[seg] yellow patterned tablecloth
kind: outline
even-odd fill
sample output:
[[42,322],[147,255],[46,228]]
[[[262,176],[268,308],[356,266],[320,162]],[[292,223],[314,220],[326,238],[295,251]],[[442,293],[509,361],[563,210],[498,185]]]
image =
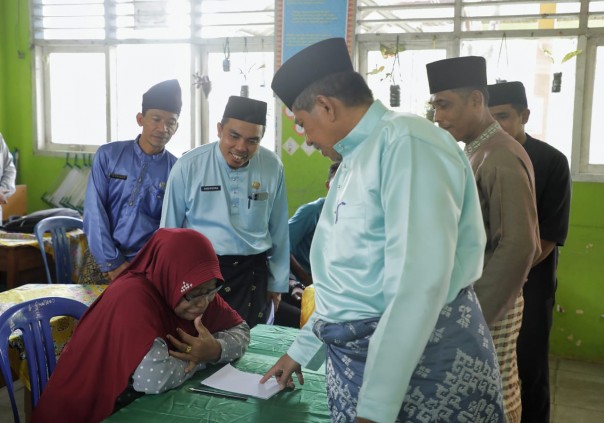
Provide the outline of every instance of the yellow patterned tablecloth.
[[[70,244],[71,263],[73,264],[72,281],[77,282],[79,279],[81,265],[83,261],[84,254],[88,247],[87,243],[87,239],[84,233],[80,228],[66,233]],[[35,234],[19,233],[14,233],[0,232],[0,246],[5,247],[12,247],[29,246],[39,248]],[[44,235],[44,247],[47,254],[54,257],[54,251],[51,242],[51,236],[49,233]]]
[[[52,296],[75,299],[89,306],[104,290],[108,285],[54,284],[28,284],[0,293],[0,315],[12,306],[28,300]],[[14,334],[9,341],[9,356],[12,370],[17,374],[29,390],[29,379],[23,344],[18,334]],[[51,324],[55,346],[55,353],[57,358],[71,336],[75,327],[75,320],[68,317],[60,317],[51,320]]]

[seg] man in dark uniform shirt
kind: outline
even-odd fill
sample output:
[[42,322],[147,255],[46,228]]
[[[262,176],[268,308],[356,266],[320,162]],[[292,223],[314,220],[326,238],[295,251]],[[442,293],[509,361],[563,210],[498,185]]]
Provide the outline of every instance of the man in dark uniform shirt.
[[556,273],[558,258],[558,247],[563,245],[567,236],[571,193],[571,180],[567,159],[561,152],[544,142],[535,139],[525,133],[524,127],[530,115],[524,85],[520,82],[507,82],[488,86],[490,114],[500,123],[501,127],[523,145],[531,160],[534,168],[537,206],[542,252],[529,274],[523,289],[525,303],[521,328],[517,343],[517,355],[519,375],[521,381],[522,415],[522,423],[549,423],[550,408],[549,371],[548,365],[549,341],[557,280]]

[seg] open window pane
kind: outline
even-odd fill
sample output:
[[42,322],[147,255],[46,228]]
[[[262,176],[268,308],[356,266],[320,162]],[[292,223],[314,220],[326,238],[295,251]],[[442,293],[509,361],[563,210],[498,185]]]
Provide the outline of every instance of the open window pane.
[[462,30],[480,31],[485,30],[511,30],[579,28],[579,21],[580,1],[541,2],[537,1],[511,1],[489,0],[465,0],[462,15],[464,22]]
[[179,119],[179,128],[166,147],[172,153],[179,157],[192,147],[191,132],[191,89],[192,83],[190,71],[190,46],[185,44],[123,44],[116,47],[116,70],[117,80],[116,87],[115,108],[117,127],[117,140],[124,140],[132,139],[141,132],[136,121],[136,114],[142,111],[142,95],[153,85],[166,79],[177,79],[181,87],[183,107]]
[[105,5],[103,0],[32,0],[32,25],[34,29],[34,39],[87,40],[104,39],[105,35]]
[[598,46],[596,54],[595,75],[591,116],[590,144],[589,149],[589,164],[604,164],[604,143],[602,139],[602,134],[604,134],[604,104],[604,96],[600,93],[604,93],[604,46]]
[[225,57],[223,53],[209,53],[208,64],[208,74],[212,83],[212,88],[208,97],[209,107],[209,119],[208,123],[209,135],[208,143],[217,140],[217,133],[216,124],[221,120],[228,98],[233,95],[242,96],[242,86],[247,86],[248,97],[267,102],[267,124],[265,134],[261,142],[262,146],[272,151],[275,150],[275,123],[274,105],[275,101],[270,87],[274,66],[274,56],[272,52],[252,52],[244,53],[230,53],[230,72],[223,71],[223,61]]
[[190,0],[149,0],[145,1],[127,0],[115,0],[115,20],[110,21],[112,29],[118,39],[181,39],[190,37]]
[[101,53],[57,53],[48,54],[50,107],[47,108],[50,118],[51,133],[50,137],[51,143],[73,145],[99,145],[105,143],[107,135],[106,123],[107,119],[106,109],[105,64],[105,55]]
[[383,33],[381,34],[396,33],[453,32],[454,0],[443,0],[436,2],[429,0],[407,0],[403,1],[385,0],[376,1],[372,0],[357,0],[357,32],[361,34]]
[[[534,137],[550,144],[565,154],[570,161],[572,146],[572,121],[575,89],[575,58],[561,63],[566,54],[577,49],[576,38],[557,38],[490,40],[475,40],[462,42],[461,55],[476,55],[485,57],[487,65],[487,75],[489,84],[495,83],[497,79],[522,82],[525,86],[529,108],[531,112],[526,128],[527,133]],[[560,92],[552,92],[552,84],[554,73],[562,72]]]
[[275,0],[267,0],[242,1],[237,0],[202,0],[195,10],[195,36],[205,39],[220,37],[235,37],[268,36],[274,35],[274,17]]
[[588,24],[589,28],[604,28],[604,0],[591,0],[589,5]]
[[[407,112],[425,116],[427,111],[427,103],[430,97],[426,69],[426,64],[437,60],[446,59],[446,51],[442,49],[428,49],[424,50],[406,50],[398,53],[398,61],[394,56],[384,57],[380,51],[368,51],[367,65],[369,73],[366,77],[369,86],[374,94],[374,98],[381,100],[385,104],[395,110]],[[391,85],[398,85],[400,90],[400,106],[393,106],[391,102]]]

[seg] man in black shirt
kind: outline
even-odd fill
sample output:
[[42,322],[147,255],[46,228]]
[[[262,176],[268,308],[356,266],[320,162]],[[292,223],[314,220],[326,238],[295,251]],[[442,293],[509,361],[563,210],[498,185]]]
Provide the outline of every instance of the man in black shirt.
[[523,289],[524,299],[524,307],[522,324],[517,343],[517,356],[519,375],[521,381],[522,415],[522,423],[550,423],[550,399],[548,357],[549,351],[549,336],[552,324],[552,317],[557,280],[556,273],[558,258],[558,247],[564,244],[568,230],[571,193],[571,180],[567,159],[561,152],[544,142],[535,139],[525,133],[524,127],[530,115],[524,85],[520,82],[506,82],[488,86],[490,114],[500,123],[502,128],[523,145],[533,164],[535,177],[536,199],[542,252],[529,274]]

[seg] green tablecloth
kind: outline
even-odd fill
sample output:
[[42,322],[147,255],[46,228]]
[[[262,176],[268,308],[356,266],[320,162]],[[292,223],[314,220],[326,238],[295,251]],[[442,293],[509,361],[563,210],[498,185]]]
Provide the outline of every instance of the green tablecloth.
[[[199,372],[179,388],[157,395],[145,395],[108,418],[106,422],[148,423],[159,422],[248,423],[283,423],[321,423],[330,421],[325,390],[324,370],[313,372],[308,370],[304,371],[305,384],[301,386],[297,383],[296,389],[292,391],[283,391],[267,400],[251,398],[244,401],[189,392],[187,388],[198,386],[201,381],[221,367],[214,366]],[[238,369],[263,375],[287,349],[297,334],[297,329],[275,326],[259,325],[252,329],[250,347],[243,357],[233,364]]]

